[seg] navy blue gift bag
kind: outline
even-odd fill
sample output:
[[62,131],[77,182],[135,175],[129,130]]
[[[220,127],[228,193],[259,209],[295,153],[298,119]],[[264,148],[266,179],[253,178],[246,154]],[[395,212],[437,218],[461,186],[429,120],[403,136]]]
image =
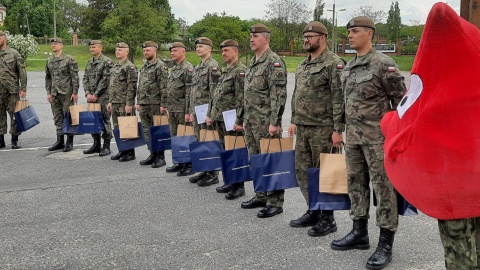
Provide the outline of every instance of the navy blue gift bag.
[[14,116],[17,127],[17,130],[20,132],[26,131],[39,124],[40,122],[39,118],[34,109],[33,106],[29,106],[19,111],[14,113]]
[[104,126],[103,117],[103,113],[100,111],[81,111],[79,114],[79,130],[81,133],[88,134],[98,134],[102,133],[105,128]]
[[309,200],[308,202],[309,206],[309,210],[349,210],[351,207],[351,203],[348,195],[343,194],[339,194],[319,193],[319,176],[320,168],[307,168],[308,182],[308,196]]
[[221,159],[222,167],[222,171],[224,183],[228,185],[236,183],[248,181],[252,180],[251,175],[249,163],[248,151],[246,147],[245,147],[222,151],[220,155]]
[[170,150],[171,148],[171,137],[169,125],[161,125],[157,126],[151,126],[149,131],[150,133],[150,149],[155,152],[160,151],[166,150]]
[[270,153],[253,155],[250,157],[251,167],[251,175],[253,179],[255,192],[263,192],[298,187],[295,171],[295,150],[289,150],[287,151]]
[[62,128],[62,132],[63,134],[78,135],[82,135],[85,133],[81,133],[79,130],[79,125],[77,125],[73,126],[71,120],[70,112],[67,111],[64,115],[64,118]]
[[[398,214],[404,216],[417,215],[418,213],[417,209],[407,201],[405,200],[401,194],[396,191],[395,191],[397,199],[397,206]],[[377,201],[376,196],[374,191],[373,193],[373,205],[377,207]]]
[[220,155],[223,149],[222,148],[220,141],[216,140],[211,141],[194,142],[190,144],[190,153],[192,166],[192,170],[196,172],[210,171],[214,171],[221,170],[222,165]]
[[124,151],[138,147],[145,145],[146,143],[145,137],[144,137],[142,124],[139,121],[138,123],[139,137],[134,139],[122,139],[120,138],[119,129],[117,128],[113,129],[113,131],[118,150],[119,151]]
[[189,148],[190,143],[192,143],[196,141],[196,140],[195,136],[191,135],[187,135],[189,136],[175,136],[171,138],[172,159],[172,163],[176,164],[179,163],[189,163],[191,162],[190,151],[190,146]]

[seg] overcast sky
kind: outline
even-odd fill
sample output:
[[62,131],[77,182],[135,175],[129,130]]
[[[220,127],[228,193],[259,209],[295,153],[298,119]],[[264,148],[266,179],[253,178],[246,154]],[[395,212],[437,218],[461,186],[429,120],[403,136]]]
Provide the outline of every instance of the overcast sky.
[[[265,18],[265,11],[268,0],[170,0],[172,11],[176,18],[184,17],[188,23],[190,25],[199,20],[208,12],[212,13],[215,12],[220,13],[224,11],[229,15],[237,16],[245,20],[252,18]],[[439,2],[434,0],[398,0],[401,12],[402,24],[411,25],[410,20],[419,20],[421,24],[424,24],[430,10],[434,3]],[[345,8],[347,11],[338,12],[338,25],[345,25],[351,17],[351,12],[357,9],[362,5],[372,5],[374,11],[382,10],[388,13],[390,6],[393,1],[377,0],[365,0],[361,1],[355,0],[336,0],[336,10]],[[324,0],[325,8],[324,15],[326,14],[328,18],[332,18],[332,12],[327,10],[333,7],[333,0]],[[460,9],[460,0],[452,0],[447,2],[458,14]],[[313,10],[316,0],[298,0]]]

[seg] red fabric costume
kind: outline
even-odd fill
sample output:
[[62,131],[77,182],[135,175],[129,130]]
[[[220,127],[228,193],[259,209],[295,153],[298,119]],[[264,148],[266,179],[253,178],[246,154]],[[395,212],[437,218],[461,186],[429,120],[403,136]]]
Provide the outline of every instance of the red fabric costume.
[[445,3],[436,3],[429,14],[424,30],[411,73],[411,85],[396,111],[386,114],[382,120],[381,126],[386,138],[385,145],[385,168],[390,179],[396,189],[412,204],[426,214],[434,218],[446,220],[476,217],[480,215],[480,32],[478,28],[461,18]]

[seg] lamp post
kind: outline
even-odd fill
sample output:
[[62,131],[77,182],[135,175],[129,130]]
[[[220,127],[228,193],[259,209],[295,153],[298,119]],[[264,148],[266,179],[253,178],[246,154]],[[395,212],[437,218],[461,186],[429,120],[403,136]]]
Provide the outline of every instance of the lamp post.
[[54,11],[53,9],[54,15],[54,38],[56,38],[57,37],[56,32],[56,0],[53,0],[53,7]]
[[346,9],[335,10],[335,2],[334,0],[333,9],[331,10],[326,10],[328,11],[332,11],[333,15],[332,24],[332,52],[336,53],[337,52],[336,43],[336,30],[338,18],[338,12],[341,11],[346,11]]
[[[337,10],[336,13],[335,28],[338,26],[338,12],[341,11],[346,11],[346,9],[339,9],[341,10]],[[334,51],[335,53],[337,52],[336,41],[336,30],[335,33],[335,37],[334,35],[335,43]]]

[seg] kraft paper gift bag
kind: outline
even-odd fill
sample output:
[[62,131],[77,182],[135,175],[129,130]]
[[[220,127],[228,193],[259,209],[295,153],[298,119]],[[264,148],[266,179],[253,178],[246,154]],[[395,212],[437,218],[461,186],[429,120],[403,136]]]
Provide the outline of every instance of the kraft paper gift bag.
[[134,116],[122,116],[118,117],[118,127],[120,134],[120,138],[123,139],[134,139],[139,137],[138,120],[137,115],[132,115]]
[[153,118],[154,126],[167,125],[169,125],[169,122],[168,115],[154,115]]
[[248,181],[252,180],[250,171],[248,151],[246,147],[241,147],[243,148],[238,148],[222,151],[220,155],[221,159],[222,167],[222,172],[224,183],[228,185],[236,183]]
[[319,192],[319,185],[321,184],[319,181],[320,168],[307,168],[308,182],[308,202],[309,210],[349,210],[351,207],[351,203],[348,194],[333,194],[323,193]]
[[69,110],[71,118],[71,121],[72,125],[79,125],[79,113],[82,111],[84,111],[84,106],[82,105],[78,105],[77,104],[69,106]]
[[320,153],[320,174],[319,178],[320,184],[319,190],[321,193],[340,194],[348,194],[347,181],[347,171],[345,157],[344,153]]
[[293,138],[265,138],[260,140],[260,145],[261,153],[270,153],[283,151],[292,150],[294,149],[293,145]]
[[238,135],[234,136],[224,136],[225,148],[225,150],[229,150],[233,149],[242,148],[246,147],[245,139],[243,135]]

